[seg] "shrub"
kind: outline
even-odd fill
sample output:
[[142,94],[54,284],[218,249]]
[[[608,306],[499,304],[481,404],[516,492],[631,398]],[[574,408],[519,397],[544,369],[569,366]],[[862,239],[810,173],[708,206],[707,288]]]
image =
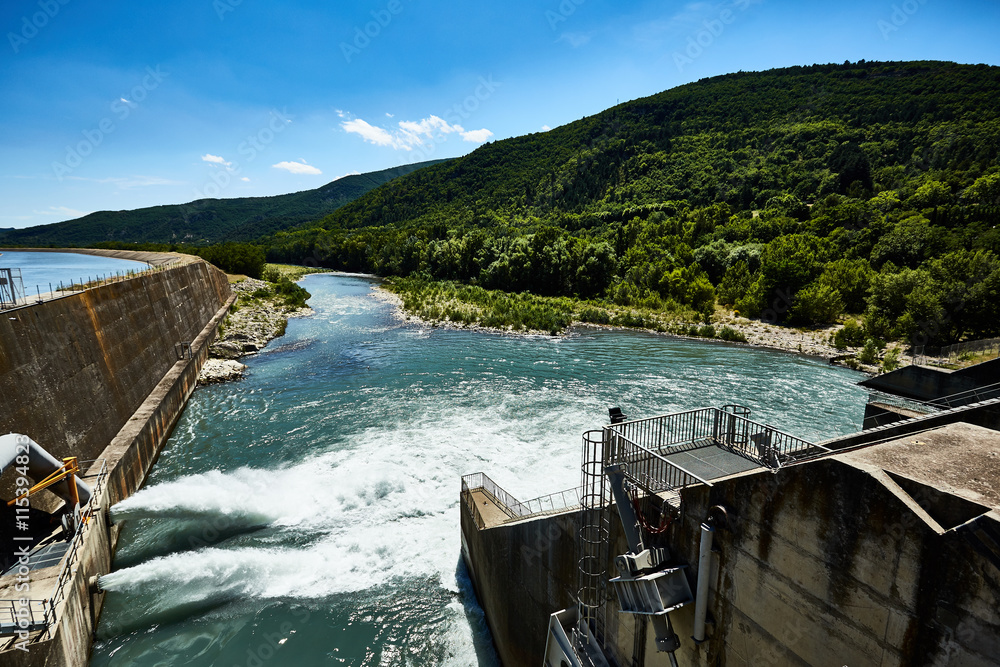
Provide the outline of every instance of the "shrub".
[[890,372],[896,370],[900,365],[899,359],[900,355],[900,348],[894,347],[887,351],[882,362],[882,368],[883,372]]
[[745,343],[747,342],[745,335],[733,328],[728,326],[724,326],[717,332],[717,338],[725,341]]
[[596,308],[588,307],[581,310],[578,315],[579,321],[596,324],[608,324],[611,322],[611,318],[607,311]]
[[262,278],[265,265],[265,251],[260,246],[244,243],[227,242],[197,249],[196,254],[207,261],[229,274],[242,274],[257,279]]
[[842,328],[838,330],[834,337],[834,346],[838,349],[842,350],[848,347],[856,347],[865,344],[865,334],[864,330],[858,322],[854,320],[848,320]]
[[866,340],[866,341],[862,349],[858,355],[858,360],[862,363],[869,365],[874,364],[878,358],[878,347],[874,339],[870,338]]

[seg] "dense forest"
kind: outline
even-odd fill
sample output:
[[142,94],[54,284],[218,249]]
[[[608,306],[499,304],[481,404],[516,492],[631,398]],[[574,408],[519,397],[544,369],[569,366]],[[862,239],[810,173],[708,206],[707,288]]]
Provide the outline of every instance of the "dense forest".
[[[315,189],[277,196],[221,199],[202,199],[185,204],[159,206],[133,210],[96,212],[74,220],[22,229],[0,229],[0,244],[26,246],[83,246],[101,243],[165,243],[208,244],[229,241],[251,241],[271,233],[320,218],[388,181],[423,167],[443,161],[421,162],[369,173],[346,176]],[[225,179],[233,178],[221,168],[216,174]]]
[[865,61],[716,76],[622,105],[551,131],[487,144],[465,157],[422,169],[381,186],[316,222],[269,236],[264,242],[269,260],[463,283],[480,288],[587,299],[623,306],[712,317],[717,305],[728,305],[746,316],[795,325],[827,324],[855,315],[861,324],[848,329],[858,341],[900,339],[930,346],[1000,333],[1000,127],[1000,68],[936,62],[878,63]]

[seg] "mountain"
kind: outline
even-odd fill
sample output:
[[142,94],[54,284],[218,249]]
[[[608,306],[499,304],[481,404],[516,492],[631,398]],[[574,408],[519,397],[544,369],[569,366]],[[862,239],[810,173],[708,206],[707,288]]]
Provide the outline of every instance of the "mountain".
[[28,246],[83,246],[105,242],[212,243],[222,241],[247,241],[324,216],[384,183],[422,168],[443,162],[434,160],[363,174],[343,177],[316,189],[278,196],[223,199],[204,199],[180,205],[168,205],[122,211],[101,211],[73,220],[21,229],[0,230],[0,244]]
[[[376,190],[322,220],[323,228],[424,224],[432,220],[450,225],[532,224],[540,220],[569,228],[598,224],[596,215],[620,212],[632,207],[684,200],[693,205],[724,203],[736,210],[762,209],[773,196],[789,193],[808,203],[831,193],[845,194],[852,183],[885,189],[917,182],[925,174],[946,169],[956,188],[988,168],[998,152],[996,123],[1000,120],[1000,68],[937,62],[862,63],[812,66],[718,76],[636,100],[552,130],[487,144],[466,156],[426,170],[390,189]],[[843,162],[851,157],[835,150],[846,142],[861,163],[853,168]]]
[[272,235],[266,241],[271,261],[308,262],[339,269],[464,281],[505,291],[604,299],[618,305],[710,317],[717,302],[733,305],[744,315],[805,324],[835,321],[845,313],[864,315],[864,336],[876,339],[906,337],[931,343],[1000,333],[1000,152],[1000,67],[942,62],[859,62],[729,74],[702,80],[629,102],[553,130],[485,144],[466,156],[415,173],[374,190],[320,220]]

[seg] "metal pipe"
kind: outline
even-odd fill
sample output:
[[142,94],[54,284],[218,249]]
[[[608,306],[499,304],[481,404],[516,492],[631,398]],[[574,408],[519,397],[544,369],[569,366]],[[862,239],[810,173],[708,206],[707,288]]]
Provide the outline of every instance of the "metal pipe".
[[[44,479],[53,472],[61,468],[63,464],[29,437],[12,433],[0,436],[0,470],[4,470],[16,461],[20,467],[19,457],[27,456],[28,460],[28,476],[37,481]],[[64,479],[48,489],[75,506],[73,492],[76,491],[76,500],[83,506],[90,500],[92,493],[88,485],[79,477],[73,475],[72,482]],[[70,482],[74,487],[71,491]]]
[[702,523],[698,572],[693,639],[697,643],[705,642],[705,626],[707,611],[707,602],[711,564],[711,551],[713,539],[714,528],[706,523]]

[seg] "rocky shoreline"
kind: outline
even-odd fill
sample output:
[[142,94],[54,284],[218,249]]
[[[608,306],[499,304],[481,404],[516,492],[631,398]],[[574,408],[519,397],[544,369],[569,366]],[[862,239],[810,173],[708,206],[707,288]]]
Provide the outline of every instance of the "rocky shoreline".
[[[269,287],[265,281],[246,278],[232,285],[238,297],[223,326],[222,331],[210,348],[209,355],[200,373],[199,384],[204,385],[241,379],[247,367],[237,360],[260,351],[272,340],[283,335],[289,318],[312,315],[313,311],[308,308],[297,309],[285,307],[278,296],[258,296]],[[741,333],[746,339],[746,343],[729,343],[771,349],[821,358],[833,364],[848,366],[848,361],[854,359],[858,350],[839,350],[830,343],[839,326],[831,326],[807,330],[799,330],[731,315],[713,323],[717,326],[727,326]],[[468,329],[510,334],[514,332],[475,325],[459,324],[448,321],[428,321],[404,310],[401,297],[375,284],[372,290],[375,296],[396,306],[398,319],[415,322],[425,326]],[[877,366],[856,365],[858,370],[872,375],[880,372]],[[550,335],[541,331],[525,331],[514,335]],[[611,327],[575,322],[574,327],[584,326]],[[684,338],[688,337],[649,330],[650,332]],[[704,341],[717,339],[691,338]]]
[[281,297],[274,295],[265,296],[263,292],[269,292],[269,284],[261,279],[245,278],[232,285],[233,292],[237,295],[237,299],[223,323],[220,333],[209,349],[209,356],[200,372],[198,383],[202,385],[231,381],[241,378],[247,366],[236,360],[259,352],[272,340],[283,335],[289,318],[307,316],[314,313],[310,308],[290,308],[284,305]]

